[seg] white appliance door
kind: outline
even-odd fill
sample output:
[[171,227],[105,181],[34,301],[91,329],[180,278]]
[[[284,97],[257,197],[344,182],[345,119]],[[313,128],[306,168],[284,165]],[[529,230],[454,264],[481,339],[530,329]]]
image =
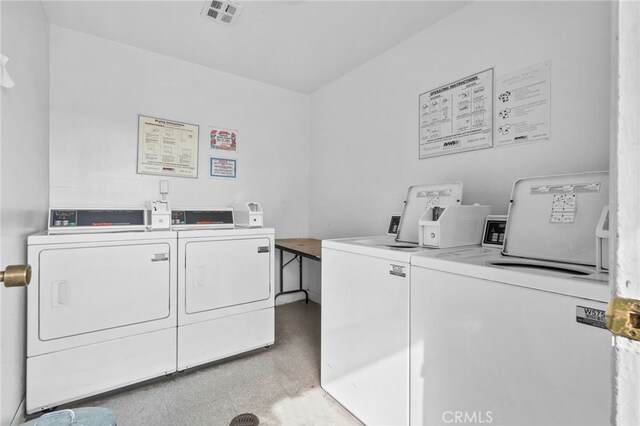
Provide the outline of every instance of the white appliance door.
[[39,304],[38,327],[39,339],[44,341],[57,339],[167,318],[170,314],[170,246],[165,243],[74,248],[57,248],[42,250],[39,255]]
[[412,272],[411,297],[411,424],[481,423],[499,425],[604,425],[610,422],[610,385],[609,381],[611,337],[608,330],[578,322],[577,317],[587,316],[586,322],[602,320],[606,307],[604,303],[443,272],[413,267]]
[[321,386],[346,408],[367,425],[399,425],[408,423],[409,404],[409,345],[409,266],[405,263],[323,248],[322,255]]
[[198,241],[188,242],[185,246],[186,263],[185,268],[186,279],[185,298],[186,314],[192,314],[264,300],[270,298],[270,240],[266,238],[252,238],[211,241]]

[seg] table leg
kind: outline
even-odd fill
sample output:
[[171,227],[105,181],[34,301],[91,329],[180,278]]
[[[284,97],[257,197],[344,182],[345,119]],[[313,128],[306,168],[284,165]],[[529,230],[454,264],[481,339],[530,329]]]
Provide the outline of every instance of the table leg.
[[283,255],[284,251],[282,250],[280,250],[280,293],[283,293],[283,268],[284,270],[283,261]]
[[[308,305],[309,296],[307,291],[303,289],[303,272],[302,265],[303,257],[297,254],[294,254],[294,257],[285,264],[283,260],[284,250],[280,249],[280,292],[275,295],[274,299],[276,299],[280,296],[284,294],[288,294],[301,292],[305,292],[305,301]],[[283,287],[283,283],[284,267],[285,267],[295,260],[299,260],[299,271],[300,275],[299,280],[299,289],[296,290],[284,291]]]
[[308,293],[307,291],[303,289],[303,257],[299,255],[299,289],[305,293],[305,303],[308,304]]

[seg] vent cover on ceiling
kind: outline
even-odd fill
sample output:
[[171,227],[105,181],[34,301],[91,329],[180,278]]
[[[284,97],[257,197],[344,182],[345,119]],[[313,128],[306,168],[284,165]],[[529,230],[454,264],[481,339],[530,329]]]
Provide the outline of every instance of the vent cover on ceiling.
[[234,25],[236,22],[242,10],[242,5],[228,0],[206,0],[201,15],[206,17],[228,25]]

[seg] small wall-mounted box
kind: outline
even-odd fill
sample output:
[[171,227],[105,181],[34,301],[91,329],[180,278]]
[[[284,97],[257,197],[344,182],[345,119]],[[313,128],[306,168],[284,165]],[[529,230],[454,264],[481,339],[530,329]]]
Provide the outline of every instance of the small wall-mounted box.
[[171,210],[167,201],[150,201],[146,203],[147,217],[147,227],[151,229],[160,229],[165,230],[170,228],[171,224]]
[[263,227],[263,211],[258,202],[245,202],[243,203],[237,203],[234,207],[234,213],[236,224],[236,226],[240,227],[259,228]]

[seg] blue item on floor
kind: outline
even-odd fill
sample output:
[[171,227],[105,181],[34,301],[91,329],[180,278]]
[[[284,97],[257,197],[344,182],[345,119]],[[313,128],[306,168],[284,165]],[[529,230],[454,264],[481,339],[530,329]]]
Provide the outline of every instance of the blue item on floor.
[[116,417],[113,411],[105,408],[95,407],[84,407],[86,408],[68,409],[47,413],[37,418],[23,424],[23,426],[112,426],[116,426]]

